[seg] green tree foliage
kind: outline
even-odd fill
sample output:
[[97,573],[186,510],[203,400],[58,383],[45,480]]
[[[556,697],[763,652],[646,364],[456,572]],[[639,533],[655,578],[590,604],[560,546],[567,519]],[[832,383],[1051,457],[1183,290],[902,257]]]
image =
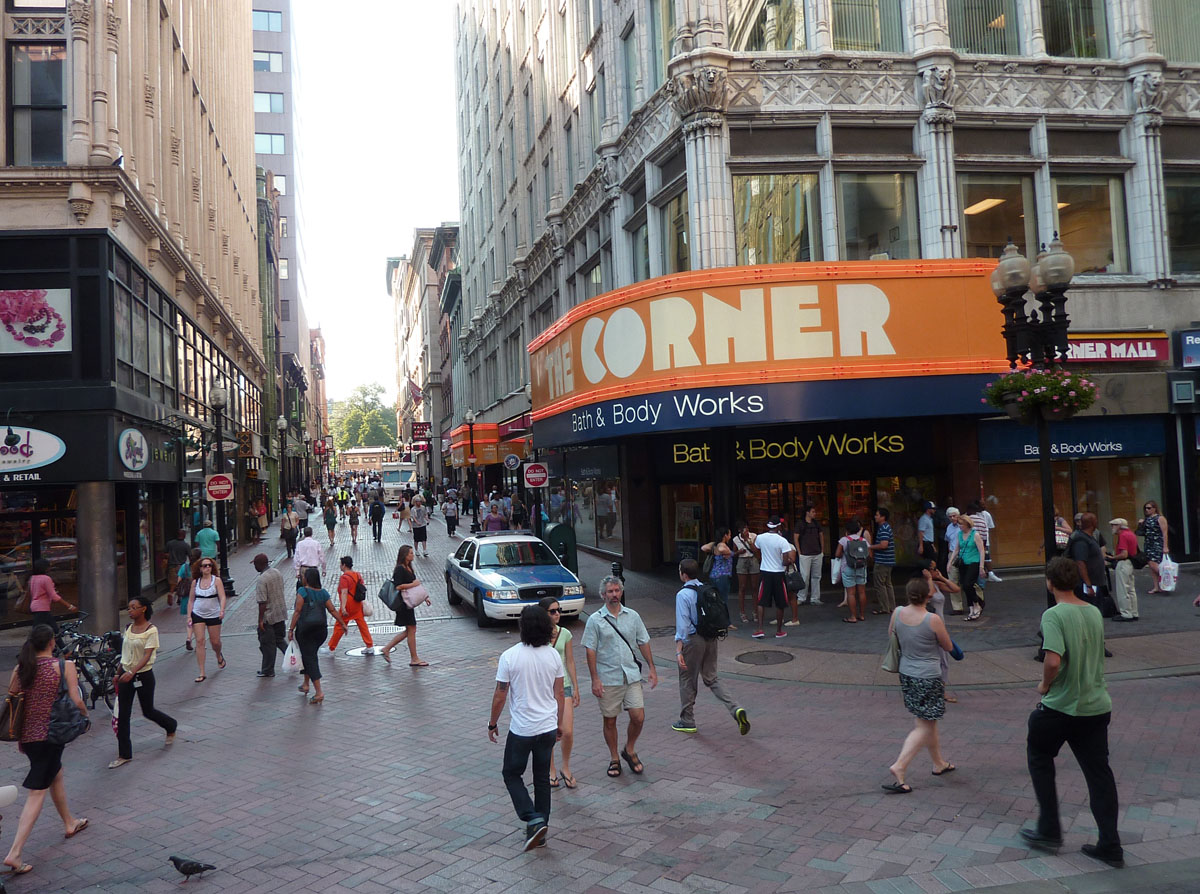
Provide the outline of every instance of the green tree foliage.
[[341,450],[355,447],[374,446],[390,446],[397,443],[397,435],[393,411],[382,402],[383,386],[374,383],[356,387],[345,401],[330,401],[329,406],[330,426],[333,432],[336,449]]

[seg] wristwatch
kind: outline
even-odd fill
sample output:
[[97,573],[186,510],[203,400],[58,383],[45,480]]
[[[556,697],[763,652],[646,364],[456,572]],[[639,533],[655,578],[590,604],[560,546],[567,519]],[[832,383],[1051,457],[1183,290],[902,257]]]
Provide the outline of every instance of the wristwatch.
[[498,724],[489,724],[488,726],[488,730],[490,731],[494,731],[498,729]]

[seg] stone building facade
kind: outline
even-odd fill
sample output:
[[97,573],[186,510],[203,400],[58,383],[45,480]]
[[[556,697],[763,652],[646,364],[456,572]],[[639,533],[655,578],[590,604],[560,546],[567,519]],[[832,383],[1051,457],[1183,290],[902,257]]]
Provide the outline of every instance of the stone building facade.
[[[1077,335],[1158,344],[1131,362],[1095,364],[1102,397],[1093,413],[1133,416],[1154,432],[1136,455],[1142,471],[1124,480],[1101,451],[1064,464],[1063,503],[1107,512],[1153,496],[1169,505],[1189,554],[1197,543],[1195,419],[1173,382],[1192,379],[1179,346],[1200,298],[1200,25],[1194,3],[1168,0],[459,0],[456,46],[460,158],[462,297],[453,316],[455,407],[475,407],[482,421],[498,424],[532,408],[520,389],[532,380],[535,444],[542,449],[569,445],[537,429],[553,408],[540,407],[525,348],[588,299],[662,278],[727,267],[750,271],[781,263],[946,262],[997,256],[1010,236],[1030,258],[1057,232],[1077,263],[1069,309]],[[570,472],[570,452],[559,474],[568,502],[574,492],[584,509],[615,480],[651,476],[644,496],[660,509],[645,531],[592,546],[636,554],[641,565],[671,558],[685,526],[672,523],[681,500],[630,455],[630,446],[610,429],[589,442],[613,453],[594,480]],[[972,475],[983,482],[983,495],[1015,517],[1028,507],[1020,485],[1028,470],[1015,456],[987,455],[973,421],[966,436],[973,472],[930,471],[929,493],[966,500]],[[760,480],[742,475],[687,498],[707,527],[757,512]],[[834,478],[827,479],[829,518],[859,514]],[[1013,563],[1037,561],[1025,544],[1009,553]],[[930,338],[966,338],[931,321]],[[804,497],[764,503],[789,513]],[[803,414],[769,420],[799,424],[813,418]]]
[[[266,448],[261,393],[269,369],[264,359],[259,289],[249,0],[197,5],[176,0],[10,0],[0,12],[5,58],[0,77],[6,112],[0,122],[0,289],[7,323],[0,339],[0,395],[21,447],[0,466],[0,556],[25,571],[33,559],[55,555],[59,590],[90,612],[100,630],[116,626],[118,606],[135,593],[160,592],[167,578],[164,543],[177,532],[221,515],[204,497],[205,474],[223,471],[235,480],[228,538],[233,537]],[[228,392],[222,416],[225,468],[217,468],[213,399],[218,383]]]

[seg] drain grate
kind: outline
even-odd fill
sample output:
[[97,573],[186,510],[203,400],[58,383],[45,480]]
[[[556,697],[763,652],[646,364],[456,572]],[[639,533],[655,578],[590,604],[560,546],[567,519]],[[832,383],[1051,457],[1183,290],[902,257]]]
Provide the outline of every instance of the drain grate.
[[775,650],[759,650],[742,653],[736,656],[736,660],[742,663],[754,665],[773,665],[786,663],[795,659],[792,653]]

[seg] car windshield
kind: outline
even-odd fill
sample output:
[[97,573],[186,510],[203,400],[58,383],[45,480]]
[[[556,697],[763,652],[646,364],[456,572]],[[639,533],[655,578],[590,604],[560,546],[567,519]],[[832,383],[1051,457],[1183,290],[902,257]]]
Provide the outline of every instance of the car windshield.
[[506,543],[484,543],[479,545],[478,568],[545,565],[559,565],[558,560],[554,553],[541,541],[521,541]]

